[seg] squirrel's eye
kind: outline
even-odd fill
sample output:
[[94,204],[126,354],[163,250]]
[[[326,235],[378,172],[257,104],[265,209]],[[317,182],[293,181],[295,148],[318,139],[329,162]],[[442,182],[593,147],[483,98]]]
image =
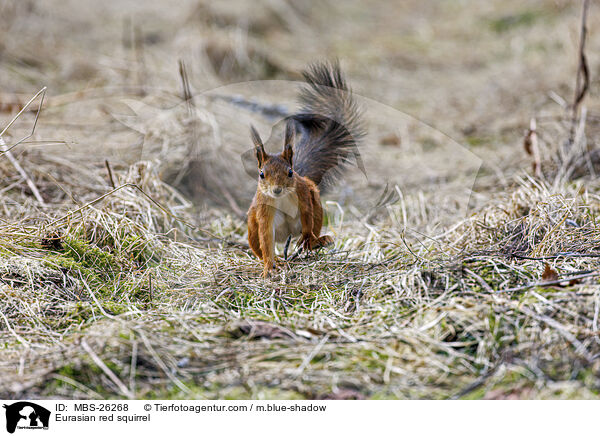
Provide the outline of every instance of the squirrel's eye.
[[264,173],[262,170],[260,173],[260,178],[263,179],[264,179],[265,175],[264,177]]
[[293,175],[293,171],[290,167],[288,174],[288,177],[292,177]]

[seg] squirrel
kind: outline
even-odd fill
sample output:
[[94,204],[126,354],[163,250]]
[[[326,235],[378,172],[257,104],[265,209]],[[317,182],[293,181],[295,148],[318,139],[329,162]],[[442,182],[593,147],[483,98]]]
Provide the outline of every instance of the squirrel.
[[319,196],[336,181],[350,162],[353,155],[358,159],[357,148],[365,134],[361,112],[344,79],[338,62],[329,63],[325,62],[311,65],[302,73],[307,85],[299,92],[300,111],[285,118],[286,124],[283,149],[280,154],[267,154],[256,128],[249,126],[258,164],[258,184],[256,193],[248,212],[248,242],[253,252],[264,264],[263,277],[268,277],[274,267],[274,242],[284,242],[291,236],[302,235],[296,245],[308,251],[333,244],[333,238],[328,235],[320,235],[323,221],[323,211]]

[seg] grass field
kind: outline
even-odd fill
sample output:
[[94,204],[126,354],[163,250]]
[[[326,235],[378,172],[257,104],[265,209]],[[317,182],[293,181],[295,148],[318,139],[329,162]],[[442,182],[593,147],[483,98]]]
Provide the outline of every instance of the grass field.
[[[0,4],[0,130],[5,149],[26,138],[0,158],[0,398],[348,399],[597,399],[600,388],[600,183],[598,179],[600,37],[597,4],[590,7],[586,47],[591,83],[575,121],[569,108],[576,90],[581,3],[558,0],[350,2],[226,1],[183,0],[174,7],[165,1],[6,0]],[[365,113],[368,134],[361,150],[364,171],[356,168],[323,200],[334,247],[288,261],[272,279],[260,279],[262,267],[247,246],[245,214],[256,187],[248,125],[254,122],[265,138],[279,119],[262,110],[293,111],[300,70],[314,60],[338,58]],[[532,118],[536,120],[539,172],[522,145]],[[26,105],[45,86],[46,91]]]

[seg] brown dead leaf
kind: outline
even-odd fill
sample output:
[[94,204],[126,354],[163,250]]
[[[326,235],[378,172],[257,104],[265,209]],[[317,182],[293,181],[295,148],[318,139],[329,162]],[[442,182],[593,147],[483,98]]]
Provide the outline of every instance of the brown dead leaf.
[[41,238],[40,245],[44,248],[49,250],[60,251],[63,249],[62,240],[62,236],[57,232],[52,232],[47,234]]
[[553,269],[552,269],[548,263],[545,263],[545,266],[544,271],[541,277],[544,282],[553,282],[559,280],[559,274]]
[[400,137],[395,134],[390,134],[380,138],[380,144],[386,146],[398,146],[402,143]]

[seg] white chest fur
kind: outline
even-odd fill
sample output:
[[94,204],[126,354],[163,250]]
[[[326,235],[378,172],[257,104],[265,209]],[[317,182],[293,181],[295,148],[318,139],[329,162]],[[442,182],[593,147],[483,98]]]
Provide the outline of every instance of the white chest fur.
[[298,207],[298,200],[296,194],[292,193],[283,197],[275,199],[274,208],[275,206],[275,212],[273,224],[274,240],[277,242],[285,242],[289,235],[296,236],[300,234],[301,228],[300,213]]

